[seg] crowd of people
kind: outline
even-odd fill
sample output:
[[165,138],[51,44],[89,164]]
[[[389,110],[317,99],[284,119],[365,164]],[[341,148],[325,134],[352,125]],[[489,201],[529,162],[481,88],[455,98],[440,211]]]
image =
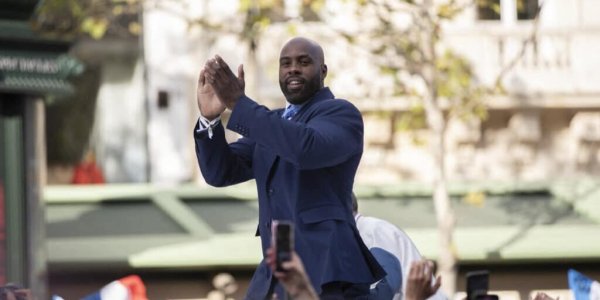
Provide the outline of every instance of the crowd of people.
[[[321,299],[310,283],[303,265],[302,261],[297,254],[293,251],[291,260],[285,262],[282,264],[284,271],[277,271],[275,265],[275,252],[272,247],[267,250],[267,262],[275,276],[284,287],[290,299],[301,300],[312,300]],[[431,298],[439,289],[441,282],[438,276],[433,284],[432,279],[432,275],[433,265],[431,261],[425,260],[412,262],[406,281],[406,286],[403,287],[403,299],[410,300],[422,300]],[[377,292],[377,288],[372,288],[370,294],[364,299],[390,299],[388,293],[383,295]]]

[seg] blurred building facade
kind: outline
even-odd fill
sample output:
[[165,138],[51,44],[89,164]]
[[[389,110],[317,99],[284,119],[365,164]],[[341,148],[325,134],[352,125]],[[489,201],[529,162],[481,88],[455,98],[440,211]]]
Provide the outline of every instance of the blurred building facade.
[[[285,1],[268,15],[275,21],[250,39],[247,34],[238,1],[223,1],[181,1],[165,7],[151,1],[144,8],[142,41],[136,39],[80,43],[74,52],[102,63],[101,86],[98,93],[93,134],[91,144],[108,183],[145,182],[172,184],[193,181],[202,183],[195,160],[191,132],[198,115],[195,93],[198,72],[208,58],[219,53],[235,68],[241,63],[245,64],[248,95],[272,109],[285,105],[277,81],[277,59],[281,45],[293,35],[304,35],[318,40],[325,48],[329,74],[326,82],[338,97],[348,98],[362,110],[365,121],[365,151],[357,178],[357,182],[393,184],[403,181],[428,181],[434,165],[427,147],[413,143],[415,135],[427,140],[427,131],[399,131],[398,119],[410,109],[410,100],[392,96],[393,84],[370,63],[371,56],[357,44],[351,44],[339,36],[335,28],[356,26],[358,22],[350,9],[351,3],[328,0],[320,11],[322,22],[306,21],[305,7],[293,1]],[[488,119],[466,122],[450,119],[447,128],[447,172],[450,180],[494,179],[548,180],[560,177],[600,175],[600,88],[596,83],[599,79],[600,25],[594,15],[600,8],[594,0],[545,1],[538,24],[534,21],[536,0],[495,0],[500,10],[492,11],[472,5],[452,21],[444,23],[441,47],[447,47],[466,57],[474,68],[477,78],[483,85],[491,86],[501,73],[506,94],[486,97]],[[66,183],[70,175],[54,176],[50,167],[50,183]]]
[[[599,23],[594,15],[600,8],[596,1],[539,1],[542,7],[538,26],[531,19],[531,15],[517,13],[517,0],[502,0],[499,20],[478,20],[484,16],[475,9],[465,15],[467,21],[454,23],[446,29],[448,44],[469,58],[482,82],[489,84],[493,77],[514,61],[515,65],[504,77],[503,83],[508,95],[492,97],[488,100],[489,118],[480,124],[465,125],[451,123],[448,141],[451,159],[449,170],[453,178],[467,179],[484,178],[498,179],[513,178],[525,180],[549,180],[599,174],[600,153],[598,146],[600,134],[600,89],[594,82],[600,79],[600,73],[596,68],[600,61],[596,53],[600,48],[600,38]],[[538,2],[529,0],[520,3],[537,6]]]
[[[329,73],[327,83],[339,97],[347,98],[362,110],[365,120],[365,150],[357,182],[393,184],[402,181],[427,181],[434,166],[427,147],[413,143],[414,135],[427,139],[425,131],[398,131],[398,119],[410,109],[410,101],[389,95],[393,83],[374,68],[367,53],[359,45],[347,43],[334,28],[357,26],[355,18],[345,2],[327,1],[321,11],[323,22],[302,22],[303,7],[287,1],[271,14],[287,22],[273,23],[251,40],[243,36],[244,26],[237,0],[223,1],[182,1],[166,7],[149,3],[144,9],[142,39],[106,39],[102,41],[85,40],[77,44],[73,51],[77,56],[100,66],[100,88],[98,92],[90,147],[95,154],[108,183],[149,182],[172,184],[193,181],[202,182],[195,160],[190,130],[198,116],[195,94],[197,75],[206,59],[219,52],[234,68],[241,63],[245,64],[248,95],[272,109],[285,105],[277,84],[277,59],[281,45],[293,35],[304,35],[318,40],[325,47]],[[600,9],[593,0],[548,1],[544,4],[538,26],[532,19],[534,14],[521,12],[517,7],[524,4],[529,7],[539,4],[536,0],[496,0],[501,10],[490,12],[472,5],[452,21],[443,25],[443,47],[451,48],[468,58],[475,70],[477,79],[488,87],[506,69],[503,79],[506,94],[486,97],[489,118],[468,123],[450,119],[447,131],[448,176],[452,180],[495,179],[547,180],[563,176],[599,175],[600,171],[600,108],[597,65],[600,46],[600,28],[593,14]],[[48,180],[52,184],[69,183],[73,172],[60,166],[50,166]]]
[[[410,109],[410,100],[390,96],[391,81],[378,73],[369,61],[370,56],[338,36],[335,28],[352,22],[352,12],[344,13],[344,4],[330,0],[321,11],[323,22],[302,22],[301,8],[295,8],[294,1],[285,1],[278,13],[290,21],[270,24],[257,38],[250,40],[241,35],[244,24],[235,0],[225,2],[207,1],[190,1],[164,7],[152,4],[145,7],[142,49],[125,60],[109,60],[103,73],[104,83],[98,96],[97,123],[94,131],[99,162],[109,182],[151,182],[172,184],[191,181],[202,182],[195,160],[191,132],[198,115],[195,93],[197,75],[204,62],[214,54],[221,54],[233,67],[245,63],[248,95],[272,109],[285,105],[277,81],[277,59],[281,45],[294,34],[309,36],[323,43],[330,72],[326,82],[338,96],[349,99],[362,110],[365,120],[365,151],[357,179],[361,183],[394,184],[403,181],[428,181],[434,167],[427,147],[413,142],[415,134],[427,140],[426,131],[398,131],[398,117]],[[448,177],[453,180],[495,179],[548,180],[564,177],[600,174],[600,88],[596,83],[600,79],[598,51],[600,47],[600,27],[594,14],[600,7],[593,0],[561,1],[545,1],[537,26],[531,8],[539,5],[538,1],[503,0],[498,2],[500,10],[491,12],[473,5],[452,21],[443,24],[443,47],[449,47],[468,58],[475,70],[477,80],[490,87],[502,72],[505,94],[486,97],[489,118],[467,122],[449,120],[447,131]],[[198,26],[194,20],[222,27]],[[517,9],[523,2],[530,10]]]

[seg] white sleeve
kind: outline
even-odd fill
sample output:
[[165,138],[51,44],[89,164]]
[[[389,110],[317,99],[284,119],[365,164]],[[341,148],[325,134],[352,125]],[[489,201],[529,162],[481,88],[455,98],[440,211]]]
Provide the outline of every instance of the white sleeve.
[[[402,295],[396,294],[393,299],[402,299],[406,289],[406,284],[411,266],[413,262],[421,260],[422,257],[416,246],[406,233],[394,225],[386,221],[377,218],[361,216],[357,223],[362,238],[368,248],[376,247],[381,248],[393,254],[397,258],[400,263],[402,278]],[[427,300],[443,300],[448,299],[439,288],[434,295]]]
[[211,139],[213,135],[213,128],[218,124],[219,124],[221,117],[220,115],[214,119],[213,120],[209,120],[204,117],[200,114],[198,121],[198,127],[197,132],[201,132],[207,130],[208,130],[208,135],[209,139]]

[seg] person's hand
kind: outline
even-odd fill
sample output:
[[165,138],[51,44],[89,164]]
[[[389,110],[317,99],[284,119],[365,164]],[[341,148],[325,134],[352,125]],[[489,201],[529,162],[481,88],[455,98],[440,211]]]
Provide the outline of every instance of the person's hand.
[[538,292],[533,299],[534,300],[558,300],[558,298],[556,299],[554,299],[548,295],[542,292]]
[[276,271],[276,255],[273,245],[267,251],[267,256],[266,261],[274,275],[279,281],[294,300],[317,300],[318,297],[312,286],[304,268],[303,264],[299,256],[294,252],[292,251],[291,260],[283,262],[282,265],[284,272]]
[[206,67],[201,70],[198,80],[197,95],[197,101],[200,112],[203,117],[209,120],[212,120],[219,116],[225,109],[225,105],[221,102],[214,91],[212,86],[207,82],[206,77]]
[[231,70],[225,61],[220,56],[216,55],[215,58],[208,60],[205,66],[206,73],[206,78],[214,90],[219,99],[228,108],[232,110],[240,97],[244,95],[245,83],[243,65],[238,66],[238,73],[237,77]]
[[411,268],[408,275],[405,299],[408,300],[423,300],[428,298],[434,294],[438,290],[441,285],[441,277],[437,277],[434,284],[432,285],[433,262],[426,260],[422,260],[420,261],[416,261],[412,263]]
[[6,285],[1,287],[0,288],[0,299],[13,300],[32,300],[34,299],[32,293],[29,289],[22,288],[17,285],[10,283]]
[[29,300],[33,300],[34,299],[32,293],[29,289],[20,289],[14,292],[17,297],[17,299]]

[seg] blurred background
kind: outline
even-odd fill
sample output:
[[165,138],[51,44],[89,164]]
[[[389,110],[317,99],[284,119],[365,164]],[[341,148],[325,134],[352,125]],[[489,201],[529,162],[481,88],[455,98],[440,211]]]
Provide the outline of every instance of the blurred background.
[[[598,281],[600,277],[600,33],[600,2],[593,0],[78,0],[0,0],[0,283],[17,282],[31,288],[41,300],[54,294],[76,300],[123,276],[136,273],[143,280],[150,299],[241,299],[261,254],[259,239],[254,237],[257,220],[256,190],[252,182],[221,189],[209,187],[203,180],[195,159],[192,131],[199,114],[195,97],[197,75],[207,59],[219,53],[233,69],[244,63],[247,95],[271,109],[285,106],[278,84],[278,57],[282,44],[298,34],[315,40],[323,46],[329,71],[326,82],[337,97],[348,99],[361,110],[365,124],[365,149],[354,186],[361,214],[383,218],[406,231],[426,258],[436,260],[444,279],[444,290],[453,297],[465,291],[465,272],[481,269],[490,270],[490,288],[504,299],[525,299],[539,289],[570,300],[567,270],[572,267]],[[239,137],[229,131],[228,140]]]

